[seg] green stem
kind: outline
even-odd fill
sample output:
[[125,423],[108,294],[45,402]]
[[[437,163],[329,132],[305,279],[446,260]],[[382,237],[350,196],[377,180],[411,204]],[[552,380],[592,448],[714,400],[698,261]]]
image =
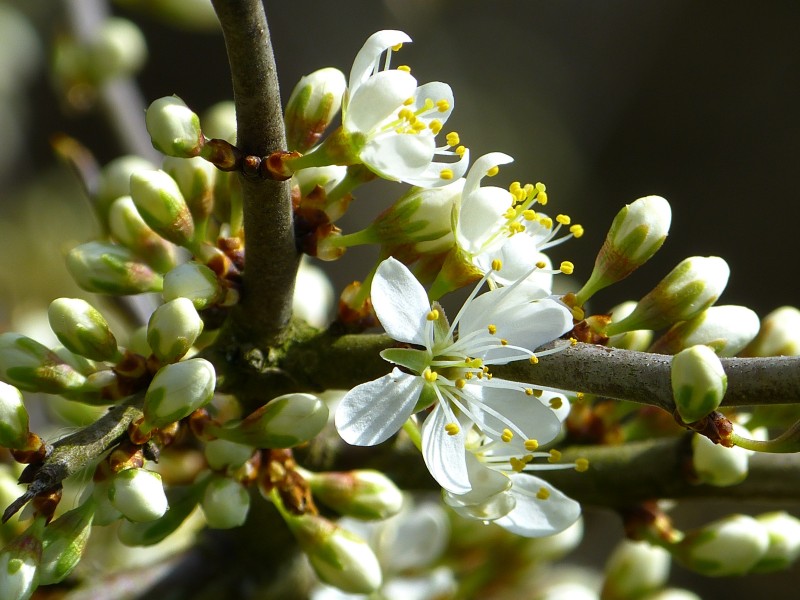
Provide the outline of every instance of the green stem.
[[403,429],[408,436],[410,440],[419,451],[422,452],[422,447],[420,430],[416,422],[412,419],[408,419],[403,425]]

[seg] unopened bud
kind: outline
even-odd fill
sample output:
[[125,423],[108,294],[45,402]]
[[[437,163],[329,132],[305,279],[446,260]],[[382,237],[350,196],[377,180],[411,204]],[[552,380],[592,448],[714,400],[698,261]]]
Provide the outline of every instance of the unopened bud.
[[666,238],[671,222],[671,211],[669,203],[663,198],[658,196],[648,196],[637,200],[631,204],[624,207],[616,216],[598,255],[590,278],[578,294],[578,303],[582,304],[598,291],[626,277],[652,257],[661,246]]
[[130,196],[122,196],[113,202],[109,211],[108,219],[110,232],[114,239],[134,252],[157,271],[162,273],[168,271],[175,266],[177,259],[175,246],[160,236],[143,220]]
[[52,301],[48,309],[48,317],[51,328],[61,342],[67,349],[76,354],[93,360],[102,361],[113,360],[119,353],[116,340],[107,322],[101,313],[84,300],[75,298],[60,298]]
[[[643,329],[641,330],[635,330],[611,336],[608,343],[612,347],[630,350],[641,351],[645,351],[650,347],[653,337],[653,330]],[[609,313],[614,321],[620,321],[632,313],[635,308],[637,303],[634,301],[628,301],[620,304],[613,308]]]
[[191,214],[184,198],[176,182],[166,172],[159,170],[152,171],[137,171],[130,177],[131,196],[140,214],[147,224],[160,235],[166,239],[178,245],[187,245],[192,241],[194,234],[194,224]]
[[673,357],[671,364],[671,380],[673,396],[677,410],[684,422],[691,423],[699,420],[718,408],[721,403],[727,389],[727,378],[720,359],[708,346],[696,345],[682,351]]
[[742,352],[742,356],[800,356],[800,310],[791,306],[783,306],[771,312],[762,320],[760,330],[755,338]]
[[43,540],[43,549],[39,573],[40,577],[39,584],[44,585],[58,583],[68,576],[77,565],[81,558],[89,538],[94,515],[95,503],[90,500],[82,505],[65,513],[49,524],[44,531]]
[[756,335],[759,329],[759,319],[755,312],[746,307],[729,305],[730,306],[712,306],[690,320],[677,323],[651,346],[648,351],[663,354],[676,354],[686,348],[701,344],[709,347],[719,356],[728,357],[737,355]]
[[23,402],[22,394],[13,386],[0,381],[0,446],[13,449],[26,449],[29,441],[29,417]]
[[143,430],[148,431],[153,428],[160,428],[184,418],[210,401],[213,395],[216,381],[214,366],[203,358],[193,358],[188,360],[164,366],[156,374],[146,392],[143,409],[144,417]]
[[177,298],[158,307],[152,314],[148,323],[147,340],[150,347],[157,358],[166,363],[175,362],[187,353],[203,330],[203,322],[190,299],[184,298]]
[[126,295],[161,291],[163,278],[147,265],[139,261],[131,251],[123,246],[99,242],[89,242],[76,247],[69,251],[66,257],[67,268],[78,285],[86,291],[103,294]]
[[166,155],[182,158],[196,157],[200,152],[205,142],[198,117],[178,96],[161,97],[152,102],[146,112],[146,126],[154,148]]
[[7,332],[0,334],[0,379],[26,391],[60,394],[77,391],[85,384],[85,377],[76,371],[45,346],[28,337],[15,333]]
[[748,573],[765,555],[769,546],[769,535],[766,527],[751,517],[739,514],[729,516],[690,533],[678,544],[676,556],[687,567],[706,576],[723,576],[742,575]]
[[285,116],[288,150],[304,153],[316,145],[323,134],[340,110],[343,95],[347,87],[344,74],[336,68],[323,68],[301,78],[292,93],[286,107]]
[[212,476],[207,483],[201,504],[208,526],[214,529],[229,529],[243,525],[247,517],[250,503],[250,496],[244,486],[231,478],[220,476]]
[[206,442],[204,449],[204,454],[211,469],[218,470],[229,468],[235,469],[241,466],[252,457],[255,450],[253,446],[237,443],[222,439],[215,439]]
[[188,486],[174,486],[169,489],[167,494],[169,509],[159,518],[145,522],[135,522],[125,519],[120,522],[117,532],[118,540],[128,546],[149,546],[159,543],[168,537],[183,524],[194,510],[197,505],[202,488],[198,484]]
[[141,468],[129,468],[116,473],[111,480],[108,489],[108,496],[111,503],[124,517],[132,521],[141,522],[152,521],[161,517],[169,509],[160,474]]
[[[742,482],[747,477],[749,470],[749,458],[754,452],[737,446],[729,448],[715,443],[703,435],[696,433],[692,437],[692,467],[699,482],[719,487],[725,487],[735,485]],[[737,434],[749,437],[750,433],[741,425],[733,423],[734,430]]]
[[777,511],[762,514],[755,517],[758,522],[767,529],[769,537],[769,545],[765,554],[757,564],[753,567],[752,572],[770,572],[787,569],[800,555],[800,520],[784,511]]
[[602,599],[607,600],[622,600],[639,597],[646,593],[661,588],[668,579],[671,562],[671,556],[666,550],[643,541],[623,540],[616,548],[606,564],[605,571],[606,577],[602,591]]
[[237,122],[236,118],[235,105],[233,101],[222,101],[213,105],[204,111],[202,120],[204,132],[208,138],[214,138],[223,139],[232,144],[236,143]]
[[260,448],[289,448],[310,440],[320,432],[327,422],[328,416],[328,409],[325,403],[314,395],[302,393],[292,393],[275,398],[242,420],[220,426],[209,424],[207,431],[210,435],[223,439]]
[[214,201],[213,193],[218,170],[213,164],[199,157],[189,158],[179,158],[168,156],[163,160],[162,169],[175,180],[185,200],[196,223],[207,219],[212,212]]
[[607,329],[608,336],[636,329],[660,329],[677,322],[691,319],[714,303],[726,286],[730,271],[726,262],[720,257],[691,257],[684,260],[669,273],[655,288],[639,301],[633,312],[624,320],[612,322]]
[[111,161],[101,170],[99,178],[97,192],[95,198],[97,209],[104,225],[107,221],[109,207],[117,198],[130,195],[130,175],[139,170],[152,170],[156,167],[147,160],[135,155],[126,155]]
[[141,69],[147,58],[147,47],[145,38],[142,32],[136,24],[126,19],[116,17],[106,19],[99,28],[95,37],[87,49],[88,64],[91,74],[96,81],[102,81],[117,77],[122,77],[134,74]]
[[189,298],[197,310],[202,310],[220,301],[224,296],[224,292],[215,273],[209,267],[190,261],[179,266],[167,273],[164,279],[163,290],[164,300],[168,302],[180,298]]
[[334,290],[329,278],[323,270],[310,264],[306,261],[301,261],[295,284],[293,299],[293,311],[294,315],[304,320],[314,327],[323,328],[329,323],[335,300]]
[[372,470],[355,470],[346,472],[333,472],[309,473],[307,479],[315,498],[342,515],[368,520],[377,519],[385,519],[399,512],[403,503],[402,493],[393,482],[382,473]]
[[28,600],[39,585],[39,575],[38,568],[42,553],[42,538],[44,526],[44,520],[39,518],[24,532],[13,539],[0,551],[0,597],[4,600]]

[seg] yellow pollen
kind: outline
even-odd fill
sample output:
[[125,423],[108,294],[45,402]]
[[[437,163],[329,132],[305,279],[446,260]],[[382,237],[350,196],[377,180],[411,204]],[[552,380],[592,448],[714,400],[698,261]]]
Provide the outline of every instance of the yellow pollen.
[[560,451],[559,451],[555,449],[551,449],[549,452],[550,456],[548,458],[548,462],[553,463],[560,461],[562,456]]
[[560,271],[563,273],[568,275],[573,273],[574,271],[574,266],[572,262],[568,261],[563,261],[560,266]]
[[524,468],[526,463],[518,458],[514,457],[509,458],[509,463],[515,472],[521,472]]
[[576,395],[576,399],[580,401],[583,401],[585,397],[585,394],[582,392],[577,392]]
[[456,132],[451,132],[446,135],[446,140],[449,146],[457,146],[460,142],[460,135]]
[[507,429],[504,429],[501,436],[501,440],[506,443],[508,443],[513,439],[513,435],[514,435],[512,431],[506,428]]
[[513,181],[509,186],[509,190],[511,193],[516,195],[516,193],[522,190],[522,189],[521,185],[519,181]]
[[584,232],[584,228],[579,224],[575,224],[570,227],[570,231],[573,235],[575,238],[579,238],[583,236]]
[[488,332],[493,335],[496,334],[497,329],[495,325],[491,324],[490,323],[487,327]]
[[484,373],[482,372],[478,372],[477,375],[478,379],[482,380],[483,378]]
[[438,377],[438,375],[435,371],[431,371],[430,367],[426,367],[422,374],[426,382],[432,383],[436,381]]
[[524,186],[525,197],[529,198],[533,197],[535,188],[532,184],[528,183]]
[[560,214],[556,216],[556,221],[562,225],[568,225],[571,223],[571,219],[568,215]]
[[546,191],[546,186],[545,184],[541,182],[537,182],[534,187],[537,191],[537,192],[541,193]]
[[561,408],[563,404],[563,400],[559,397],[555,397],[555,398],[550,399],[549,403],[551,407],[551,408],[556,409],[556,410]]
[[540,488],[536,494],[536,497],[541,500],[547,500],[550,496],[550,491],[543,487],[541,488]]
[[540,398],[543,394],[543,390],[539,389],[535,389],[533,395],[538,398]]
[[465,375],[465,379],[468,380],[472,379],[473,377],[473,373],[471,372],[467,372]]
[[412,128],[415,132],[419,132],[424,130],[427,128],[426,124],[422,121],[418,119],[415,118],[414,122],[412,124]]
[[414,98],[412,97],[410,97],[403,101],[403,105],[405,106],[409,106],[413,104],[414,102]]
[[538,441],[535,439],[529,439],[524,442],[524,446],[527,451],[532,452],[536,451],[538,449],[539,445]]
[[585,458],[579,458],[575,460],[575,470],[578,472],[584,472],[588,470],[589,466],[589,460]]
[[401,65],[397,67],[398,72],[399,71],[402,71],[410,74],[411,70],[410,66],[406,65]]
[[501,259],[493,259],[491,265],[492,269],[495,271],[499,271],[503,268],[503,264]]
[[537,198],[538,203],[544,206],[547,204],[548,200],[548,196],[546,192],[542,191],[538,193]]
[[444,99],[441,99],[435,103],[437,107],[439,112],[446,112],[450,109],[450,105],[448,101]]
[[535,265],[537,268],[542,269],[546,268],[547,264],[543,261],[538,261]]
[[465,379],[459,378],[455,380],[455,387],[458,389],[462,389],[466,386],[466,382]]
[[493,374],[491,373],[487,373],[486,375],[488,380],[491,380],[493,378]]
[[440,315],[438,310],[436,309],[432,309],[426,316],[426,320],[430,321],[434,321],[438,320]]
[[570,308],[573,318],[579,321],[583,320],[585,316],[585,311],[580,307],[575,306]]
[[423,104],[423,107],[425,111],[433,109],[435,105],[433,100],[430,98],[426,98]]
[[462,146],[458,146],[455,151],[456,155],[463,157],[463,156],[466,152],[466,147]]
[[529,362],[532,364],[538,364],[539,362],[539,360],[537,356],[533,355],[529,358]]
[[508,341],[505,339],[501,339],[500,341],[501,345],[505,346],[508,345]]
[[392,50],[396,52],[397,51],[398,51],[402,48],[403,44],[402,42],[391,47]]
[[503,213],[503,217],[506,219],[512,219],[516,218],[517,214],[516,210],[512,207],[510,207]]
[[540,215],[537,220],[543,227],[547,229],[551,229],[553,225],[553,222],[551,218],[544,216]]
[[410,121],[416,118],[412,111],[407,108],[403,108],[398,111],[398,117],[403,120]]
[[575,338],[574,337],[570,337],[569,339],[571,346],[575,346],[578,344],[578,340]]
[[536,212],[530,209],[529,209],[522,211],[522,215],[524,219],[528,221],[532,221],[536,219]]
[[526,388],[524,391],[526,395],[531,396],[534,394],[534,390],[531,388]]
[[460,428],[458,424],[451,422],[452,423],[447,423],[444,428],[448,435],[453,436],[457,435],[460,431]]
[[521,223],[517,221],[515,221],[509,224],[509,229],[513,235],[515,233],[520,233],[524,231],[525,230],[525,226]]
[[438,134],[441,130],[443,126],[442,122],[438,119],[434,119],[434,120],[430,122],[429,127],[431,131],[435,134]]
[[488,177],[492,177],[498,174],[499,172],[499,166],[493,166],[487,170],[486,174]]
[[451,169],[447,168],[440,170],[440,178],[444,180],[450,180],[454,177],[454,173]]

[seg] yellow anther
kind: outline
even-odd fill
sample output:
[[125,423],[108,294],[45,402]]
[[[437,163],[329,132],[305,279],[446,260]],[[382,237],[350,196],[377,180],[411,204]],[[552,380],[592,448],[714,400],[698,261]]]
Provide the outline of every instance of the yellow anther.
[[509,191],[513,194],[515,194],[523,189],[519,181],[513,181],[509,186]]
[[411,110],[407,108],[403,108],[398,111],[398,117],[403,120],[409,121],[415,118],[414,114]]
[[537,194],[537,200],[540,205],[544,206],[546,205],[548,201],[548,197],[547,193],[542,191]]
[[482,380],[484,375],[484,373],[483,372],[479,372],[476,374],[479,380]]
[[402,42],[391,47],[392,50],[396,52],[397,51],[398,51],[402,48],[403,44]]
[[467,372],[464,377],[465,377],[466,380],[469,380],[473,378],[473,373],[471,372]]
[[491,373],[487,373],[486,376],[488,380],[491,380],[493,378],[493,374]]
[[531,463],[534,457],[532,456],[534,455],[525,455],[521,457],[522,462],[526,464]]
[[575,346],[578,344],[578,340],[575,338],[574,337],[570,337],[569,339],[571,346]]
[[579,458],[575,460],[575,470],[579,472],[584,472],[588,470],[589,466],[589,460],[585,458]]
[[543,261],[539,261],[535,263],[535,266],[540,269],[544,269],[547,267],[547,263],[546,263]]
[[466,147],[462,146],[458,146],[455,151],[456,155],[463,157],[466,152]]
[[530,209],[529,209],[522,211],[522,215],[524,219],[528,221],[532,221],[536,219],[536,215],[537,216],[535,211]]
[[537,491],[536,496],[538,499],[542,500],[546,500],[550,497],[550,493],[548,489],[547,489],[543,487]]
[[440,170],[440,178],[444,180],[449,180],[453,179],[454,175],[454,173],[452,169],[447,168]]
[[584,232],[584,228],[579,224],[575,224],[570,227],[570,231],[573,235],[575,238],[579,238],[583,236]]
[[505,346],[508,345],[508,340],[504,339],[500,339],[500,341],[501,345]]
[[493,166],[487,170],[486,174],[488,177],[492,177],[498,174],[499,172],[499,166]]
[[429,126],[430,130],[435,134],[438,134],[441,130],[443,126],[442,122],[439,119],[435,119],[430,122]]
[[502,270],[503,264],[501,259],[496,259],[492,260],[491,266],[494,271],[498,271]]
[[426,382],[432,383],[436,381],[438,377],[438,373],[432,370],[428,367],[426,367],[422,374]]
[[488,373],[489,372],[489,368],[488,366],[484,366],[483,365],[482,370],[484,373]]
[[539,362],[539,360],[537,356],[533,355],[529,358],[529,362],[532,364],[538,364]]
[[414,102],[414,98],[412,97],[410,97],[403,101],[403,105],[405,106],[409,106],[413,104]]
[[426,98],[423,104],[423,109],[427,111],[433,109],[435,105],[433,100],[430,98]]
[[541,182],[537,182],[534,187],[537,191],[537,192],[541,193],[546,191],[546,186],[545,184]]
[[439,112],[446,112],[450,109],[450,105],[449,102],[445,99],[441,99],[435,103]]
[[[455,380],[455,387],[458,389],[462,389],[466,386],[466,382],[465,379],[459,378]],[[469,374],[466,375],[469,377]]]
[[482,359],[478,358],[473,358],[472,361],[472,365],[476,368],[481,368],[483,367],[483,363]]
[[506,219],[512,219],[516,218],[517,214],[516,210],[512,207],[510,207],[503,213],[503,217]]
[[531,396],[534,394],[534,390],[531,388],[525,388],[524,392],[525,392],[526,395]]
[[532,184],[528,183],[525,185],[523,189],[527,198],[531,198],[534,194],[535,187]]
[[576,395],[576,399],[579,401],[583,401],[585,397],[585,394],[582,392],[577,392]]
[[496,334],[497,329],[495,325],[491,324],[490,323],[487,327],[488,332],[492,335]]
[[526,463],[518,458],[512,456],[509,460],[510,465],[515,472],[520,472],[525,468]]
[[517,221],[516,221],[509,223],[508,227],[511,233],[511,234],[518,233],[525,231],[525,226],[521,223]]
[[570,310],[572,314],[574,319],[580,321],[584,319],[585,317],[585,312],[581,307],[575,306],[570,308]]
[[528,439],[524,442],[524,446],[527,451],[532,452],[536,451],[537,450],[539,446],[539,442],[535,439]]
[[506,443],[509,443],[513,438],[513,432],[509,429],[505,428],[507,429],[504,429],[501,435],[501,440]]
[[553,222],[551,218],[550,217],[542,216],[540,215],[537,220],[543,227],[547,229],[551,229],[553,226]]
[[562,225],[568,225],[571,223],[571,219],[568,215],[560,214],[556,216],[556,221]]
[[450,422],[452,423],[447,423],[444,428],[448,435],[453,436],[457,435],[460,431],[460,426],[456,423]]
[[401,65],[397,67],[398,72],[399,71],[402,71],[410,74],[411,70],[410,66],[406,65]]
[[563,261],[560,266],[560,271],[563,273],[568,275],[573,273],[574,269],[574,264],[569,261]]
[[549,404],[553,409],[557,410],[561,408],[563,404],[563,400],[559,397],[555,397],[551,399],[550,398]]
[[428,312],[426,316],[426,320],[431,321],[435,321],[439,319],[440,314],[438,310],[436,309],[432,309],[432,310]]
[[460,142],[460,135],[456,132],[451,132],[446,135],[446,140],[449,146],[457,146]]
[[555,449],[551,449],[549,452],[548,462],[553,463],[559,462],[560,461],[562,457],[561,452]]
[[418,119],[415,119],[413,123],[411,124],[412,128],[415,132],[420,132],[426,129],[427,125],[422,121]]

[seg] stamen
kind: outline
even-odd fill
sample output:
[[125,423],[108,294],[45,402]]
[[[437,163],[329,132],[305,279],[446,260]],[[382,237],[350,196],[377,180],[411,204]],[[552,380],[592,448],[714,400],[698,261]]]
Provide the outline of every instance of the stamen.
[[536,212],[530,209],[529,209],[522,211],[522,215],[524,219],[528,221],[532,221],[536,219]]
[[410,97],[403,101],[403,105],[405,106],[409,106],[413,104],[414,102],[414,98],[412,97]]
[[434,120],[430,122],[429,127],[431,131],[435,134],[438,134],[441,130],[443,126],[442,122],[438,119],[434,119]]
[[508,340],[504,339],[500,339],[500,341],[501,345],[506,346],[508,345]]
[[466,147],[462,146],[458,146],[455,151],[456,155],[463,157],[463,156],[466,152]]
[[577,346],[578,342],[579,341],[575,338],[570,336],[569,341],[571,346]]
[[509,459],[509,463],[512,469],[516,472],[522,472],[526,466],[525,462],[516,457],[512,457]]
[[575,460],[575,470],[578,472],[584,472],[588,470],[589,466],[589,460],[585,458],[579,458]]
[[402,42],[391,47],[391,50],[397,52],[395,51],[399,51],[402,48],[403,44]]
[[445,431],[449,434],[447,435],[453,436],[457,435],[460,431],[460,427],[456,423],[452,422],[445,424]]
[[432,370],[428,367],[426,367],[422,374],[426,382],[431,383],[435,382],[438,377],[438,373]]
[[555,397],[550,399],[549,404],[552,408],[556,410],[560,409],[563,405],[563,400],[559,397]]
[[[460,378],[455,380],[455,387],[458,389],[462,389],[466,386],[466,382],[465,379]],[[471,373],[467,373],[465,377],[470,378],[471,377]]]
[[496,176],[499,172],[499,166],[494,166],[490,168],[486,171],[486,176],[491,177]]
[[433,109],[435,105],[433,100],[430,98],[426,98],[423,104],[423,108],[419,112],[421,113]]
[[452,169],[447,168],[440,170],[440,178],[444,180],[450,180],[454,177],[454,173]]
[[574,265],[572,262],[568,261],[563,261],[560,266],[560,271],[565,274],[569,275],[573,273],[574,271]]
[[524,446],[527,451],[532,452],[533,452],[538,449],[539,445],[538,441],[535,439],[529,439],[524,442]]
[[537,199],[538,203],[544,206],[546,205],[548,201],[548,197],[546,192],[542,191],[537,194]]
[[517,215],[516,211],[513,207],[509,207],[503,214],[503,218],[510,220],[516,218]]
[[460,138],[458,132],[451,132],[446,135],[446,140],[449,146],[457,146],[460,142]]
[[579,224],[575,224],[570,227],[570,231],[573,235],[575,238],[579,238],[583,236],[584,232],[584,228]]
[[514,435],[512,431],[506,428],[507,429],[504,429],[501,436],[501,440],[506,443],[508,443],[513,439],[513,435]]
[[534,390],[531,388],[525,388],[524,393],[529,396],[533,396],[534,394]]
[[428,312],[426,316],[426,320],[431,321],[435,321],[439,319],[440,315],[439,311],[437,309],[433,309],[429,312]]
[[585,316],[585,312],[581,307],[575,306],[570,308],[570,310],[574,319],[579,321],[583,320]]
[[551,449],[549,452],[548,462],[551,463],[555,463],[560,461],[562,457],[561,452],[555,449]]
[[563,225],[568,225],[571,223],[571,219],[568,215],[560,214],[555,218],[557,222]]
[[530,355],[529,362],[532,364],[538,364],[539,360],[537,356],[533,355],[531,357]]
[[492,270],[497,271],[498,271],[502,270],[503,264],[501,259],[493,259],[491,264]]
[[540,488],[536,494],[536,497],[541,500],[547,500],[550,496],[550,491],[543,487],[541,488]]
[[551,229],[553,226],[553,222],[551,218],[545,216],[539,215],[538,219],[537,219],[541,226],[545,228],[546,229]]
[[488,332],[492,335],[495,335],[497,330],[496,326],[492,324],[489,324],[487,327]]
[[448,101],[444,99],[441,99],[435,103],[437,107],[439,112],[446,112],[450,109],[450,105]]
[[401,65],[397,67],[398,72],[399,71],[402,71],[410,74],[411,70],[410,66],[406,65]]

